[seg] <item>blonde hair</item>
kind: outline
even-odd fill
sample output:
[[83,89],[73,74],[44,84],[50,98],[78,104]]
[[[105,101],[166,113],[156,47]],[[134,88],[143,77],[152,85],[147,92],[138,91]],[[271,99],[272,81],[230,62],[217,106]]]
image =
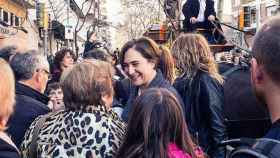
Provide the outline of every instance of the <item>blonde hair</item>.
[[[13,111],[13,109],[15,101],[15,81],[14,76],[12,70],[7,62],[6,62],[2,59],[0,59],[0,75],[1,73],[0,82],[0,118],[1,122],[3,119],[8,119],[11,114]],[[6,129],[5,125],[1,124],[0,125],[0,131],[2,131]]]
[[65,108],[70,109],[83,109],[90,105],[95,105],[93,106],[102,105],[106,105],[102,101],[101,96],[106,95],[113,96],[113,90],[112,79],[113,73],[111,65],[109,63],[98,60],[88,60],[76,65],[69,69],[64,72],[63,73],[61,81],[61,85],[64,96],[63,100],[65,104]]
[[189,78],[191,78],[195,76],[198,70],[200,70],[204,72],[209,73],[210,76],[215,79],[220,83],[222,84],[224,80],[222,76],[219,74],[216,62],[215,61],[207,41],[202,35],[198,34],[189,33],[187,34],[181,34],[174,42],[172,46],[172,53],[174,57],[176,60],[177,67]]

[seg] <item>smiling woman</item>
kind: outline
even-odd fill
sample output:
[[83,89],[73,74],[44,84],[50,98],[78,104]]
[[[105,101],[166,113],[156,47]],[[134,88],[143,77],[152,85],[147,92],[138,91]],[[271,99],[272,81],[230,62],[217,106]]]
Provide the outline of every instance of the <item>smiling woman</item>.
[[152,40],[145,37],[143,37],[138,39],[127,42],[123,47],[121,51],[121,55],[120,60],[122,66],[126,74],[127,74],[133,85],[130,90],[130,95],[127,103],[122,114],[122,118],[126,121],[128,120],[128,117],[131,110],[134,99],[139,95],[146,89],[154,87],[165,88],[169,90],[174,93],[182,103],[182,102],[175,89],[171,85],[172,79],[172,75],[174,71],[173,59],[172,56],[167,53]]

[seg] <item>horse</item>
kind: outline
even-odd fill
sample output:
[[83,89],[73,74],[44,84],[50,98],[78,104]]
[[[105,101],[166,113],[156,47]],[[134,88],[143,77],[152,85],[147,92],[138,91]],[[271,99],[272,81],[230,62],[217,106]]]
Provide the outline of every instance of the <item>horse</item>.
[[224,93],[225,101],[224,108],[225,120],[227,128],[227,132],[229,139],[239,138],[241,137],[258,138],[263,137],[270,127],[271,125],[268,112],[266,108],[262,103],[258,101],[254,93],[250,80],[250,64],[242,62],[237,65],[230,63],[219,63],[219,70],[221,74],[225,77],[224,89]]

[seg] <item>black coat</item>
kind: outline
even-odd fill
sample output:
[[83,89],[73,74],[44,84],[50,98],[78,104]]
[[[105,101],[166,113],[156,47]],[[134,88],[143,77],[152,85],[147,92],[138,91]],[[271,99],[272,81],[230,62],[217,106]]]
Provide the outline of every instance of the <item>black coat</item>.
[[50,110],[47,106],[48,101],[48,97],[45,96],[39,92],[31,88],[20,83],[16,83],[16,102],[14,112],[10,118],[8,122],[8,126],[7,133],[12,136],[11,137],[16,146],[19,147],[23,139],[25,132],[29,127],[31,123],[35,120],[35,118],[41,115],[47,114]]
[[84,53],[82,54],[84,54],[89,51],[93,49],[98,48],[103,44],[97,41],[94,41],[92,42],[88,40],[85,42],[84,51]]
[[[174,94],[177,98],[181,104],[183,111],[185,111],[185,106],[184,108],[183,102],[181,98],[175,89],[163,76],[162,72],[159,69],[155,77],[149,85],[148,88],[165,88]],[[128,121],[129,113],[131,112],[133,105],[134,100],[135,100],[138,95],[139,87],[133,86],[132,85],[130,91],[129,89],[130,95],[127,102],[126,106],[124,108],[122,115],[122,119],[127,122]]]
[[[191,17],[195,17],[197,18],[199,13],[200,5],[198,0],[187,0],[187,1],[183,6],[183,7],[182,11],[185,17],[184,22],[183,20],[184,28],[188,31],[190,31],[191,26],[190,19]],[[206,24],[205,24],[207,28],[209,28],[211,27],[211,23],[208,20],[208,16],[211,15],[216,16],[216,13],[214,7],[214,1],[212,0],[206,0],[206,6],[204,14],[204,19],[205,17]]]
[[226,131],[226,127],[224,122],[224,118],[223,109],[224,101],[223,86],[214,79],[204,72],[199,71],[196,75],[192,80],[185,77],[180,77],[175,81],[174,86],[182,98],[186,107],[186,111],[185,115],[187,124],[192,135],[199,142],[197,142],[203,149],[206,153],[212,157],[222,158],[224,157],[224,153],[223,149],[218,149],[217,145],[223,140],[227,140]]
[[18,151],[15,147],[11,145],[1,138],[0,139],[0,157],[3,158],[20,158],[19,152]]

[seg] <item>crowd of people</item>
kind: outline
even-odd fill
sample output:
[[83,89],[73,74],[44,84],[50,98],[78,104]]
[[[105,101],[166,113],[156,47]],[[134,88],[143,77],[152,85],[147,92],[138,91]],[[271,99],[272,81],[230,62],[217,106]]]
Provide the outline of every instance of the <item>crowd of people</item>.
[[[92,38],[87,41],[82,61],[77,62],[74,52],[70,49],[62,49],[56,53],[52,62],[36,50],[21,52],[15,47],[7,47],[0,50],[0,157],[6,158],[65,157],[109,158],[136,158],[140,157],[151,158],[224,158],[226,154],[224,148],[218,145],[223,141],[228,140],[227,128],[224,112],[224,84],[226,78],[221,75],[206,38],[200,34],[190,33],[182,33],[173,43],[170,49],[153,41],[151,38],[143,37],[129,41],[119,50],[111,53]],[[258,99],[267,107],[270,114],[272,125],[270,130],[262,137],[280,140],[280,75],[280,18],[276,17],[267,21],[257,33],[252,49],[251,70],[251,83]]]

